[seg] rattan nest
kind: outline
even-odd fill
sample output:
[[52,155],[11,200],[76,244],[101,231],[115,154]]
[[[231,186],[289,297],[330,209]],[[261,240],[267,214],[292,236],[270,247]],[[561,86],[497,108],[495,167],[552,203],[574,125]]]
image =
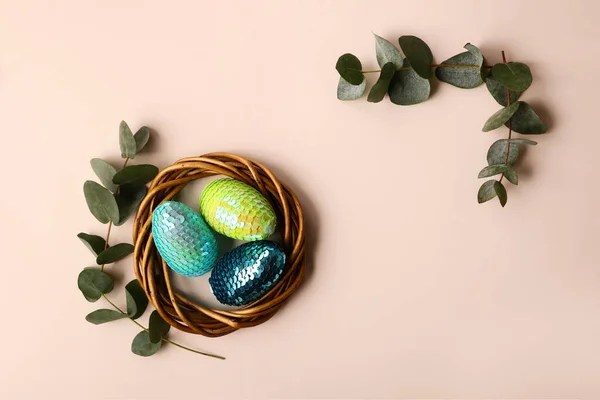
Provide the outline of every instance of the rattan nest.
[[[174,327],[182,331],[212,337],[222,336],[243,328],[259,325],[272,317],[292,294],[302,281],[305,265],[304,232],[304,220],[302,208],[294,192],[287,186],[278,180],[272,172],[258,162],[228,153],[212,153],[197,157],[185,158],[162,170],[152,182],[147,195],[141,203],[134,222],[133,239],[135,244],[134,259],[134,267],[137,278],[152,303],[164,320]],[[169,268],[158,252],[154,244],[151,227],[153,210],[163,202],[172,199],[188,182],[213,175],[224,175],[246,183],[259,190],[272,205],[278,214],[278,224],[287,258],[284,274],[274,287],[258,300],[239,309],[227,311],[209,308],[196,303],[187,298],[173,287],[169,275]]]

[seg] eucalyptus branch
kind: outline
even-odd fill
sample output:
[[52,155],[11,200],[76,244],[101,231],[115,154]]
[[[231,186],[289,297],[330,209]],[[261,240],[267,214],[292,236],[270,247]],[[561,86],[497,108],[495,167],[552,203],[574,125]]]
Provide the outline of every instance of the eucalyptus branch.
[[432,86],[430,80],[434,77],[441,81],[456,87],[466,89],[475,88],[485,83],[490,94],[503,108],[488,118],[482,129],[485,133],[505,126],[509,129],[508,138],[495,141],[490,147],[487,153],[488,166],[481,170],[478,177],[482,178],[501,175],[499,180],[488,180],[481,185],[477,198],[479,203],[487,202],[497,196],[503,207],[507,201],[507,192],[502,182],[505,176],[514,185],[518,185],[518,176],[512,165],[519,155],[519,145],[536,145],[535,141],[524,139],[512,139],[512,133],[531,134],[541,134],[546,132],[546,126],[528,103],[518,100],[521,95],[532,83],[532,75],[528,65],[517,62],[508,62],[502,50],[503,62],[492,66],[484,65],[484,58],[479,48],[469,43],[464,46],[466,50],[438,64],[434,64],[431,49],[423,40],[414,36],[401,36],[398,40],[403,55],[396,46],[382,37],[375,35],[377,61],[381,69],[377,70],[363,70],[361,61],[355,55],[348,53],[341,55],[336,64],[336,69],[340,75],[337,90],[337,97],[341,100],[354,100],[359,98],[365,93],[367,86],[365,74],[380,73],[379,78],[371,88],[367,98],[368,102],[377,103],[383,100],[387,95],[392,103],[399,105],[413,105],[428,100]]

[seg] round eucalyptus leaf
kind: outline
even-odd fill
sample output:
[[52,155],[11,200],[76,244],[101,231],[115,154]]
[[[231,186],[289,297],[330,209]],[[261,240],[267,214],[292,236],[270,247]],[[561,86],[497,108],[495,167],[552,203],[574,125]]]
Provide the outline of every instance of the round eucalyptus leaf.
[[78,276],[78,287],[88,302],[96,302],[101,296],[103,294],[109,293],[114,288],[114,282],[110,276],[96,268],[85,268]]
[[[486,86],[489,92],[496,101],[501,105],[505,107],[508,105],[508,95],[507,88],[495,79],[491,70],[485,79]],[[512,104],[516,102],[519,98],[521,96],[522,92],[511,90],[510,93],[510,103]]]
[[483,83],[482,74],[483,57],[479,49],[468,42],[464,47],[469,51],[461,53],[446,60],[437,67],[435,71],[435,75],[439,80],[460,88],[475,88]]
[[507,179],[510,182],[515,185],[518,185],[518,175],[516,171],[511,167],[509,167],[504,173],[504,175]]
[[[546,133],[547,127],[541,120],[539,116],[535,112],[527,102],[520,102],[520,105],[518,109],[512,117],[512,130],[518,133],[525,134],[541,134]],[[504,124],[508,126],[508,123]]]
[[[504,139],[500,139],[493,143],[490,147],[487,153],[487,159],[488,165],[504,164],[506,160],[506,155],[508,147],[508,142]],[[518,159],[519,153],[519,148],[517,144],[511,143],[508,161],[508,165],[512,165]]]
[[96,257],[105,250],[106,244],[105,239],[101,237],[96,235],[92,235],[81,232],[77,236]]
[[113,263],[122,259],[131,254],[134,250],[134,246],[130,244],[126,243],[119,243],[119,244],[109,247],[98,255],[96,261],[98,265],[103,265]]
[[498,111],[491,116],[486,122],[482,130],[486,132],[499,128],[513,116],[519,107],[520,102],[516,102],[505,108]]
[[390,62],[394,64],[395,68],[403,68],[403,60],[402,56],[397,48],[391,43],[385,39],[375,34],[374,35],[376,43],[376,56],[378,64],[382,69],[385,64]]
[[97,158],[90,159],[90,164],[93,170],[104,186],[112,192],[114,193],[116,189],[116,185],[114,184],[112,180],[117,171],[113,166],[101,159]]
[[429,79],[432,75],[431,66],[433,62],[433,57],[429,46],[421,39],[415,36],[406,35],[399,38],[399,44],[406,58],[412,67],[419,76],[425,79]]
[[143,126],[134,134],[134,138],[136,145],[136,154],[140,152],[145,146],[149,140],[150,132],[149,128],[145,126]]
[[127,158],[134,159],[136,154],[137,147],[136,142],[131,130],[125,121],[121,121],[119,129],[119,141],[121,152],[122,158]]
[[139,205],[145,196],[148,190],[146,186],[141,186],[126,184],[120,186],[118,194],[116,195],[116,199],[119,210],[119,214],[120,216],[119,221],[114,223],[117,226],[123,225],[137,209]]
[[138,165],[128,166],[117,172],[112,180],[116,184],[120,184],[143,185],[149,182],[156,177],[159,171],[158,167],[148,164],[142,164]]
[[380,102],[385,96],[388,90],[391,81],[396,71],[396,68],[393,62],[387,62],[382,68],[379,78],[370,91],[367,100],[374,103]]
[[162,344],[162,340],[156,343],[151,343],[148,332],[144,330],[137,334],[133,340],[131,350],[134,354],[145,357],[150,356],[156,353],[160,348]]
[[109,309],[100,309],[92,312],[85,317],[86,320],[91,323],[97,325],[125,318],[127,318],[127,315],[118,311]]
[[119,210],[115,199],[112,193],[108,189],[93,181],[86,181],[83,188],[86,202],[90,211],[98,221],[105,224],[111,221],[119,221]]
[[339,73],[342,78],[343,78],[349,83],[353,85],[359,85],[363,82],[364,78],[362,71],[362,65],[360,61],[357,57],[349,53],[347,53],[341,56],[340,56],[336,64],[336,69]]
[[526,90],[532,83],[532,75],[530,69],[526,64],[517,62],[510,62],[506,63],[499,63],[494,65],[492,69],[493,77],[501,84],[511,90],[522,92]]
[[[388,94],[392,103],[400,105],[411,105],[420,103],[428,99],[430,94],[430,81],[421,77],[412,69],[400,70],[396,71],[389,85]],[[410,66],[409,60],[405,60],[405,65]]]
[[497,196],[497,193],[494,188],[494,183],[498,181],[495,180],[491,180],[484,182],[481,186],[478,192],[477,199],[480,204],[488,201],[492,199]]
[[503,164],[498,164],[490,165],[484,168],[479,172],[478,177],[479,178],[484,178],[504,173],[506,171],[511,168],[509,165],[502,163]]
[[162,338],[166,337],[166,336],[169,331],[171,326],[161,317],[158,311],[154,310],[151,314],[149,320],[149,338],[152,343],[156,343],[160,342]]
[[501,205],[502,205],[503,208],[506,204],[507,202],[507,194],[506,190],[504,186],[501,182],[497,181],[494,181],[493,188],[497,195]]
[[143,315],[147,307],[148,303],[148,299],[143,289],[137,280],[138,279],[134,279],[125,286],[126,292],[127,313],[132,319],[136,319]]
[[362,81],[362,83],[358,85],[353,85],[347,82],[344,78],[340,77],[337,89],[337,98],[340,100],[354,100],[360,98],[364,94],[366,87],[366,79]]

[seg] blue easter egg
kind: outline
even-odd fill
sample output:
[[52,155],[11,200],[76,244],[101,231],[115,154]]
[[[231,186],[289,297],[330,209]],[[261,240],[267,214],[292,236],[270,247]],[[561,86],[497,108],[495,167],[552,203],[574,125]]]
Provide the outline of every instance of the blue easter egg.
[[204,275],[212,269],[217,259],[218,249],[216,238],[209,227],[198,212],[181,203],[173,201],[167,201],[158,206],[153,212],[152,221],[152,230],[154,242],[161,256],[172,270],[179,274],[190,277]]
[[277,243],[270,241],[262,240],[247,243],[233,249],[224,255],[216,264],[209,279],[212,292],[221,303],[229,305],[238,306],[248,304],[258,299],[266,293],[277,281],[282,276],[285,264],[286,256],[281,246]]

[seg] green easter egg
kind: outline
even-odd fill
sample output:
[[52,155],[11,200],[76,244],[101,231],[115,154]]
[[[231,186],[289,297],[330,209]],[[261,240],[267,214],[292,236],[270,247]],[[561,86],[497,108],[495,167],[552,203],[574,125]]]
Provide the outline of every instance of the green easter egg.
[[244,183],[230,178],[214,180],[206,186],[201,195],[200,202],[200,211],[205,220],[215,231],[228,237],[240,240],[252,241],[265,239],[274,233],[276,226],[276,216],[272,207],[259,191]]

